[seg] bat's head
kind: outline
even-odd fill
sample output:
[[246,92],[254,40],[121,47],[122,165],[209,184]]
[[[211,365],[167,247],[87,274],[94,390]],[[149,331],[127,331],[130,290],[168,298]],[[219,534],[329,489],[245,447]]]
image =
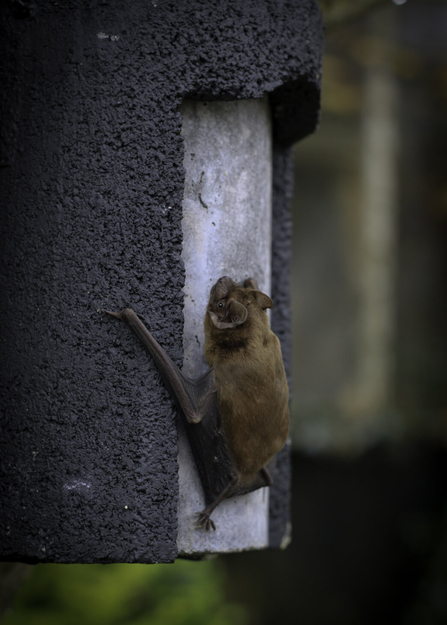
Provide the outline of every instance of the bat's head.
[[230,278],[225,276],[219,279],[211,289],[207,312],[214,327],[221,330],[226,329],[232,329],[242,325],[251,317],[257,317],[261,314],[264,315],[265,309],[274,307],[271,298],[259,291],[255,280],[251,278],[244,281],[242,285],[239,285]]

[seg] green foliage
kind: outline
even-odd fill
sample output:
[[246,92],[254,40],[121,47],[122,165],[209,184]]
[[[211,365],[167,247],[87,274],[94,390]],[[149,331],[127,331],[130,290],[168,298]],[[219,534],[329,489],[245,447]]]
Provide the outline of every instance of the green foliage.
[[149,625],[245,625],[247,618],[244,608],[239,605],[226,603],[223,590],[223,574],[216,561],[191,562],[187,561],[178,561],[171,565],[116,564],[108,565],[72,565],[42,564],[37,566],[19,593],[13,610],[2,620],[2,625]]

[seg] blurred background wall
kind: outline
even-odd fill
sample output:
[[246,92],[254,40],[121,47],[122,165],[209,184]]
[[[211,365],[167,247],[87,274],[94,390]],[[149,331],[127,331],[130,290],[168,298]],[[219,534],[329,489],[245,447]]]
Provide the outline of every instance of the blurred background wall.
[[[341,625],[378,623],[433,624],[447,623],[447,234],[447,4],[446,0],[322,1],[327,23],[321,123],[318,133],[295,146],[293,293],[294,365],[292,394],[293,434],[293,540],[285,552],[272,551],[235,554],[211,562],[139,567],[124,565],[71,567],[44,564],[34,568],[4,620],[5,624],[38,623],[176,623]],[[110,608],[117,593],[119,587],[120,608]]]
[[293,402],[296,447],[310,451],[327,450],[360,451],[381,440],[402,440],[402,436],[432,436],[445,441],[447,435],[446,334],[447,300],[445,287],[447,211],[446,143],[447,67],[447,4],[441,0],[410,0],[398,7],[390,1],[357,20],[328,30],[323,77],[322,118],[318,133],[295,147],[294,250],[293,266],[294,356]]

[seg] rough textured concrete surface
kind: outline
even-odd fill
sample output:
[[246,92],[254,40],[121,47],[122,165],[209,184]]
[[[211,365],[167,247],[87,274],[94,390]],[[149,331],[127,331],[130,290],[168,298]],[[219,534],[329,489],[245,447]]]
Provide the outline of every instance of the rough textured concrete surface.
[[[172,1],[74,0],[8,1],[0,5],[0,56],[2,60],[0,171],[1,309],[0,559],[33,562],[172,562],[177,555],[178,466],[175,409],[147,353],[125,327],[101,311],[133,306],[177,364],[182,365],[183,304],[182,205],[185,178],[179,106],[184,99],[229,100],[269,97],[273,124],[273,233],[282,231],[274,216],[287,220],[277,163],[287,163],[286,146],[314,130],[318,116],[322,31],[320,14],[313,0],[180,0]],[[273,247],[272,293],[277,305],[271,321],[286,350],[289,337],[286,278],[289,254],[287,235],[280,252]],[[276,519],[274,545],[287,524],[286,461],[271,492],[271,515]]]

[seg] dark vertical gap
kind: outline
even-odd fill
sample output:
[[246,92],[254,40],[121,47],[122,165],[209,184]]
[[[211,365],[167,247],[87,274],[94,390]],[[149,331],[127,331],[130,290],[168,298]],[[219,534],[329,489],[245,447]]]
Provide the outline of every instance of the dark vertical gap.
[[[290,285],[291,241],[292,223],[290,211],[290,206],[293,184],[293,170],[292,147],[282,147],[274,142],[273,149],[272,222],[272,298],[274,302],[274,307],[272,311],[272,329],[280,339],[284,362],[290,389],[291,379],[292,346],[291,341],[291,304]],[[273,472],[273,484],[270,490],[269,531],[269,547],[280,547],[290,531],[290,495],[291,477],[290,444],[286,446],[278,455],[276,466]]]

